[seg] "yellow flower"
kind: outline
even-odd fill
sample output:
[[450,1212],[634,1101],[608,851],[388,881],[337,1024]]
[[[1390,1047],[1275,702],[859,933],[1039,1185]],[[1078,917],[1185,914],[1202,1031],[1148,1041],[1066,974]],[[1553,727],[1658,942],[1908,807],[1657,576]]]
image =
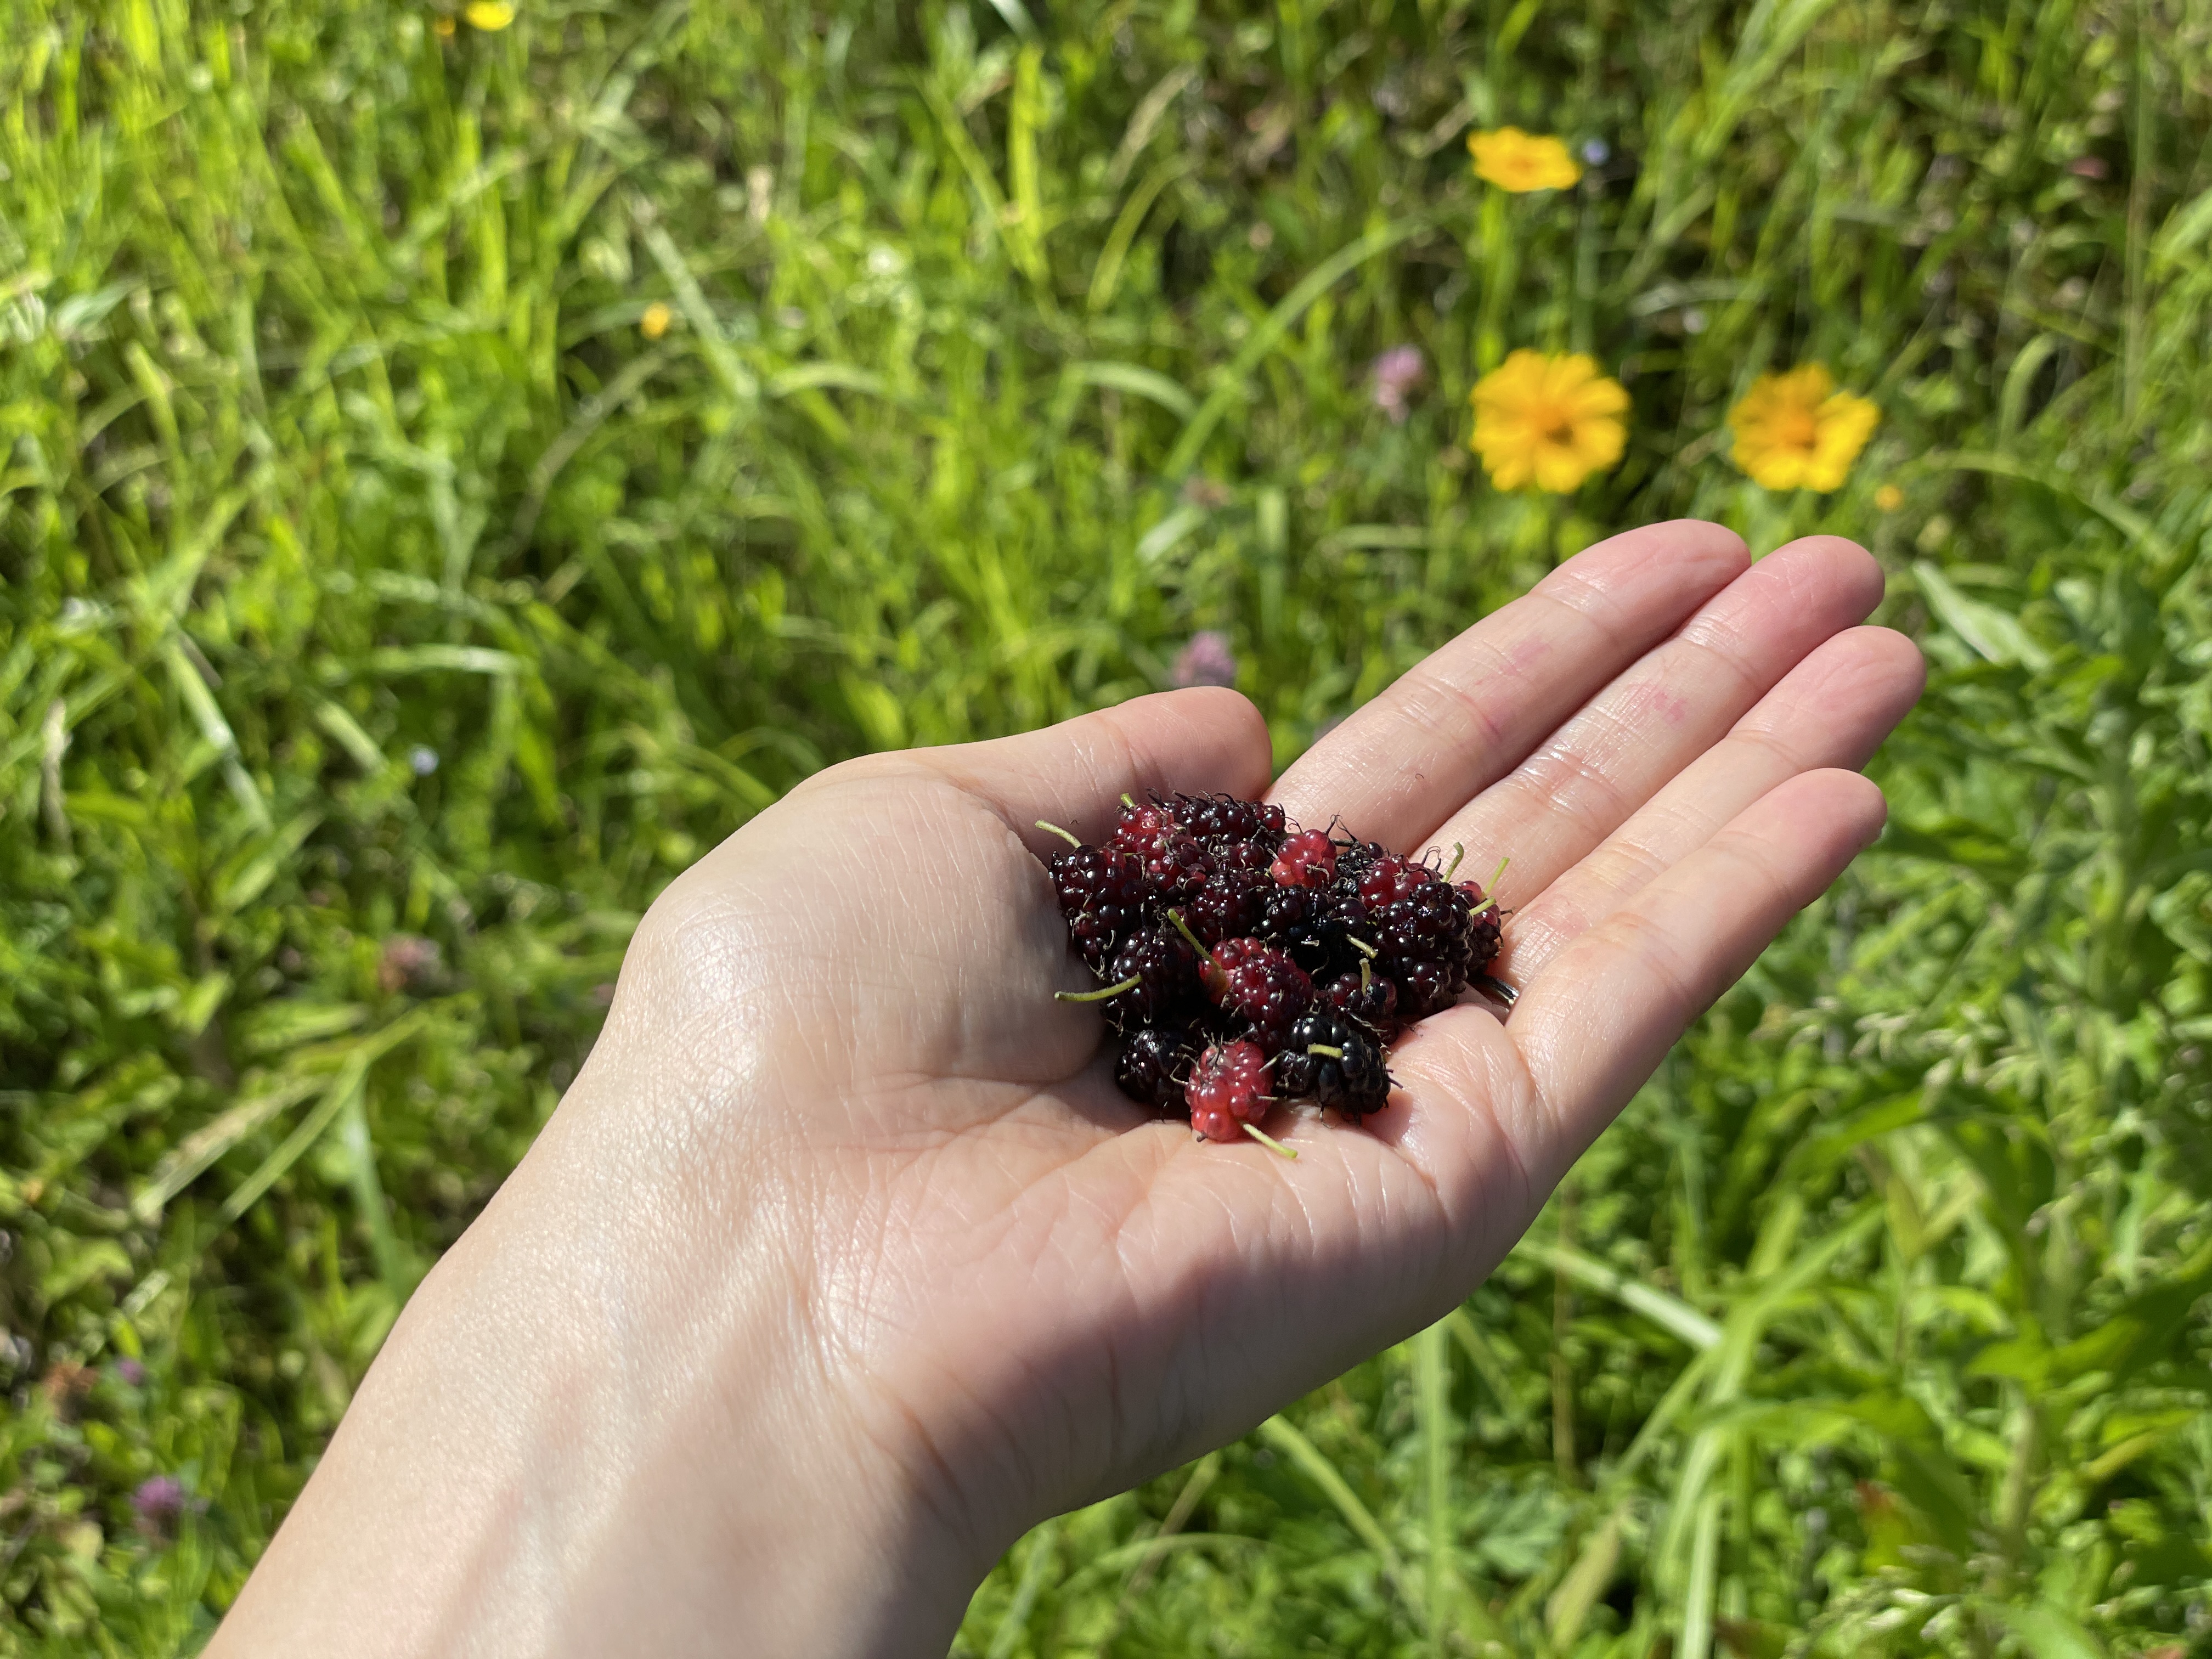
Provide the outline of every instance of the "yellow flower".
[[1478,382],[1471,395],[1476,415],[1470,446],[1479,455],[1494,487],[1511,490],[1532,481],[1540,491],[1570,493],[1592,474],[1612,468],[1624,453],[1628,395],[1619,382],[1601,374],[1592,358],[1584,354],[1547,355],[1523,349],[1510,355],[1504,364]]
[[453,18],[441,14],[433,19],[431,26],[434,34],[441,40],[451,40],[456,33],[456,26]]
[[1870,400],[1838,391],[1826,366],[1814,362],[1784,374],[1761,375],[1728,416],[1735,435],[1734,455],[1737,465],[1761,486],[1776,491],[1807,488],[1826,493],[1838,488],[1880,420],[1879,410]]
[[666,334],[673,321],[673,314],[670,307],[664,302],[654,301],[646,307],[641,317],[639,325],[641,331],[647,340],[658,340]]
[[472,0],[465,9],[464,14],[471,27],[480,31],[489,33],[503,30],[512,24],[516,15],[515,7],[506,0]]
[[1511,193],[1572,186],[1582,177],[1582,168],[1571,156],[1565,143],[1557,137],[1532,135],[1510,125],[1497,131],[1474,133],[1468,139],[1477,176]]
[[1884,484],[1875,490],[1874,500],[1875,506],[1882,512],[1893,512],[1903,505],[1905,498],[1903,489],[1893,484]]

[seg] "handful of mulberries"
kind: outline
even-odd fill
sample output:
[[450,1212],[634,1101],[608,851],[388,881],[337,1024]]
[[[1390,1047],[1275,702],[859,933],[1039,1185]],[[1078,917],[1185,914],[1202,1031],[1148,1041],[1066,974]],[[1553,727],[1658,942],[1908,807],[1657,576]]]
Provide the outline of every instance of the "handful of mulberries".
[[1098,1004],[1120,1042],[1115,1079],[1125,1094],[1169,1114],[1188,1116],[1200,1137],[1225,1142],[1249,1135],[1291,1155],[1257,1127],[1277,1102],[1310,1099],[1354,1121],[1385,1106],[1391,1085],[1383,1050],[1402,1026],[1450,1006],[1472,981],[1510,1001],[1511,991],[1483,972],[1499,949],[1500,912],[1478,883],[1450,881],[1459,857],[1442,869],[1333,830],[1298,830],[1278,807],[1227,796],[1178,796],[1126,804],[1105,844],[1092,847],[1057,825],[1040,823],[1072,843],[1046,861],[1073,945],[1102,982],[1100,989],[1058,996]]

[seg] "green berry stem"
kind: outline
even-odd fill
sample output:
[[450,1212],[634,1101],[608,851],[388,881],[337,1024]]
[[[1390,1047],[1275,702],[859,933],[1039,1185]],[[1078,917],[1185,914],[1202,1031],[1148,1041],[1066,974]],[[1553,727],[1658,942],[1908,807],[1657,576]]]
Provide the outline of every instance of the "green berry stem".
[[1464,856],[1465,850],[1463,843],[1453,843],[1451,860],[1441,873],[1443,879],[1448,882],[1459,866]]
[[1324,1044],[1310,1044],[1306,1051],[1308,1054],[1337,1060],[1344,1058],[1342,1048]]
[[1079,837],[1068,830],[1050,822],[1040,819],[1036,821],[1036,827],[1049,831],[1065,839],[1071,845],[1080,848],[1083,844]]
[[1501,860],[1488,884],[1484,889],[1485,899],[1470,912],[1471,916],[1480,915],[1497,906],[1497,885],[1510,862],[1510,856]]
[[1141,975],[1133,975],[1116,984],[1086,993],[1073,993],[1060,991],[1054,993],[1054,999],[1064,1001],[1085,1003],[1101,1001],[1135,988],[1141,983]]
[[1242,1126],[1245,1133],[1250,1137],[1286,1159],[1295,1161],[1299,1155],[1297,1152],[1267,1134],[1254,1125],[1246,1123]]
[[1170,909],[1166,912],[1168,919],[1208,965],[1213,964],[1213,955],[1193,933],[1179,910]]
[[1370,959],[1379,957],[1379,949],[1352,935],[1346,934],[1346,937],[1350,944],[1363,954],[1365,958]]

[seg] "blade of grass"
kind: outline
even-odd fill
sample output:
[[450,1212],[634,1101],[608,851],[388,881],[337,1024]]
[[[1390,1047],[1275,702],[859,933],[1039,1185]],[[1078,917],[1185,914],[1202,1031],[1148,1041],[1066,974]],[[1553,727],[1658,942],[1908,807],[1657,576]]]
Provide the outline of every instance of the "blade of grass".
[[182,1139],[158,1164],[131,1201],[131,1212],[143,1224],[156,1221],[167,1203],[234,1146],[274,1116],[327,1086],[327,1079],[318,1077],[295,1077],[240,1102]]
[[428,1011],[417,1009],[353,1045],[318,1103],[289,1138],[230,1194],[219,1212],[218,1225],[230,1226],[307,1151],[364,1087],[368,1071],[377,1060],[420,1033],[428,1022]]
[[1059,1522],[1049,1522],[1033,1531],[1020,1579],[1008,1609],[998,1626],[987,1654],[987,1659],[1009,1659],[1019,1644],[1048,1572],[1057,1556]]
[[1325,1456],[1288,1420],[1279,1414],[1266,1419],[1259,1428],[1260,1437],[1288,1458],[1330,1499],[1352,1530],[1374,1553],[1403,1605],[1419,1620],[1425,1609],[1399,1551],[1371,1512]]
[[1680,1659],[1709,1659],[1712,1638],[1723,1495],[1717,1492],[1706,1494],[1699,1502],[1691,1552],[1690,1571],[1683,1600],[1684,1612],[1677,1653]]
[[1426,1542],[1425,1566],[1425,1619],[1433,1652],[1443,1654],[1447,1607],[1452,1587],[1450,1472],[1455,1452],[1449,1409],[1449,1368],[1444,1322],[1440,1322],[1419,1333],[1412,1340],[1417,1422],[1424,1471]]
[[1523,1254],[1586,1287],[1611,1297],[1646,1316],[1694,1348],[1705,1349],[1719,1345],[1723,1328],[1680,1298],[1645,1281],[1629,1277],[1578,1251],[1526,1237],[1516,1248],[1516,1254]]

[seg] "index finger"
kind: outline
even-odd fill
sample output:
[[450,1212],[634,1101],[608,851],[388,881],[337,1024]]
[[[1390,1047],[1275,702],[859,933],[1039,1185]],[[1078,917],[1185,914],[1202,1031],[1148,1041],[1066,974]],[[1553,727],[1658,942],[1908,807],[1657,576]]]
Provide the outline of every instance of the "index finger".
[[1318,827],[1340,815],[1352,831],[1402,851],[1418,846],[1477,793],[1508,773],[1589,697],[1749,567],[1742,539],[1720,525],[1683,520],[1632,531],[1595,545],[1562,564],[1523,596],[1488,616],[1424,660],[1325,738],[1287,771],[1270,796],[1295,818]]

